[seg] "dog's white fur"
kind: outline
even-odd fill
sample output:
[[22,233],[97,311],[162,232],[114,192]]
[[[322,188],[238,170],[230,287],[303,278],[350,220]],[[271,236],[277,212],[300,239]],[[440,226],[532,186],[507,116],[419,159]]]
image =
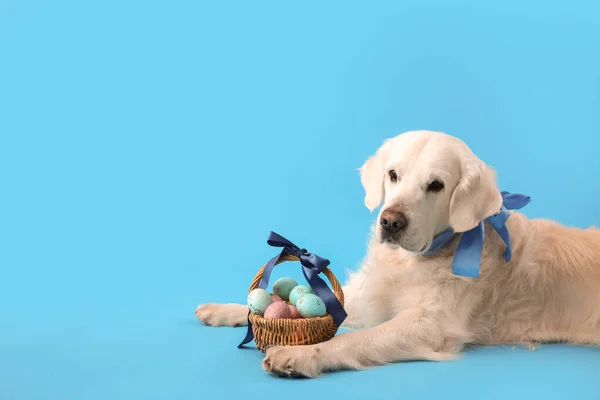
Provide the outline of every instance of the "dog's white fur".
[[[402,134],[387,141],[361,168],[361,180],[366,192],[365,205],[373,211],[383,201],[382,211],[392,207],[403,211],[409,221],[404,233],[397,244],[382,243],[378,220],[374,225],[367,256],[361,269],[352,275],[344,288],[348,318],[343,325],[360,329],[338,335],[330,341],[310,346],[275,347],[268,349],[263,365],[265,370],[281,375],[316,377],[324,372],[345,369],[361,369],[382,364],[407,360],[450,360],[456,358],[464,345],[529,344],[556,342],[600,346],[600,230],[565,227],[554,222],[540,219],[529,220],[522,213],[512,212],[507,224],[512,241],[513,255],[509,264],[504,261],[505,245],[493,229],[486,227],[484,251],[480,267],[480,278],[465,278],[451,274],[451,262],[457,240],[434,256],[423,256],[435,235],[448,227],[462,233],[499,210],[502,202],[494,171],[477,158],[462,141],[446,134],[426,131],[416,131]],[[210,325],[238,326],[246,324],[247,307],[242,305],[205,304],[196,309],[197,318]],[[427,192],[427,183],[436,178],[442,180],[446,187],[439,193]],[[398,174],[397,182],[391,182],[387,174],[393,168]]]

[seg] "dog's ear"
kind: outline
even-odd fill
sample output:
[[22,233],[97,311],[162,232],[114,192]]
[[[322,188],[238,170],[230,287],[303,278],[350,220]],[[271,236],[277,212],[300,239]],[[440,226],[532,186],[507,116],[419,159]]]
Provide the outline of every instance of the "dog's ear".
[[384,188],[385,170],[384,172],[386,154],[385,145],[366,161],[360,169],[360,176],[362,185],[365,191],[365,197],[364,202],[366,206],[371,212],[381,204],[384,194]]
[[450,202],[450,210],[449,225],[457,232],[464,232],[473,228],[478,225],[480,221],[500,211],[502,204],[502,197],[497,187],[495,171],[477,158],[472,159],[468,158],[463,163],[460,180],[452,195]]

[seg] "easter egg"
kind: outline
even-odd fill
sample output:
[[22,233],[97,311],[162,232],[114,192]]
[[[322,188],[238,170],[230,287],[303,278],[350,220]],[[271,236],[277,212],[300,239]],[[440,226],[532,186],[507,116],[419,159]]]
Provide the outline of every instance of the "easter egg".
[[290,278],[279,278],[273,285],[273,292],[281,297],[285,301],[289,300],[289,295],[291,291],[294,287],[298,285],[298,284],[294,279]]
[[291,318],[291,311],[289,307],[286,303],[282,302],[275,302],[268,306],[264,313],[264,318]]
[[297,309],[294,305],[290,304],[288,306],[290,310],[291,314],[291,318],[294,319],[302,318],[302,317],[299,313]]
[[273,302],[271,295],[267,291],[263,289],[253,289],[248,295],[247,301],[250,311],[256,314],[263,315],[268,306],[272,304]]
[[296,285],[292,290],[289,295],[289,300],[291,304],[295,305],[297,301],[298,298],[304,294],[309,293],[314,294],[313,290],[310,286],[306,285]]
[[279,302],[283,301],[281,297],[278,295],[274,293],[271,293],[272,301],[275,302]]
[[301,316],[307,318],[320,317],[325,316],[327,312],[325,304],[321,298],[314,294],[306,293],[299,298],[296,303],[296,307]]

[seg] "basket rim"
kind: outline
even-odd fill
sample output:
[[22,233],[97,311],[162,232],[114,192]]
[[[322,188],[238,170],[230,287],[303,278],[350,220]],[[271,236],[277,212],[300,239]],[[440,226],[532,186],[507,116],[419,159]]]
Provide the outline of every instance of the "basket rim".
[[[257,313],[250,312],[250,315],[257,321],[263,322],[263,320],[265,324],[274,323],[279,323],[279,321],[285,321],[291,324],[297,324],[301,325],[306,324],[326,324],[333,323],[333,317],[328,313],[325,315],[320,317],[304,318],[266,318]],[[309,322],[302,322],[304,321],[311,321]]]

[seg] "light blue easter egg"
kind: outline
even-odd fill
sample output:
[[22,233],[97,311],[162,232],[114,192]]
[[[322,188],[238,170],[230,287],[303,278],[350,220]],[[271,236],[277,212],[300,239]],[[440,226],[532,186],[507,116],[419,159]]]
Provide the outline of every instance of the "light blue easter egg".
[[279,278],[273,285],[273,292],[281,297],[284,301],[288,301],[290,293],[294,287],[298,285],[297,281],[291,278]]
[[248,295],[247,301],[249,308],[251,312],[256,314],[263,315],[268,306],[273,303],[272,296],[266,290],[262,289],[253,289]]
[[326,306],[322,299],[316,295],[309,293],[305,293],[297,299],[296,306],[299,313],[305,318],[321,317],[327,314]]
[[297,285],[297,286],[293,288],[289,295],[289,300],[291,304],[296,305],[298,298],[304,294],[311,293],[309,294],[314,294],[314,291],[310,286],[306,285]]

